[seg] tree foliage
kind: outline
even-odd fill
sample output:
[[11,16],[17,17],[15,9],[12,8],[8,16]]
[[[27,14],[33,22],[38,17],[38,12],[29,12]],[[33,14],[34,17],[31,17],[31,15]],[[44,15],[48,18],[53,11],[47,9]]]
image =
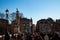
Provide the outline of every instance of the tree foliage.
[[5,18],[5,14],[0,12],[0,18],[3,19]]
[[[14,12],[9,15],[9,20],[12,21],[16,19],[16,13]],[[23,13],[19,13],[19,17],[23,18],[23,16],[24,18]]]

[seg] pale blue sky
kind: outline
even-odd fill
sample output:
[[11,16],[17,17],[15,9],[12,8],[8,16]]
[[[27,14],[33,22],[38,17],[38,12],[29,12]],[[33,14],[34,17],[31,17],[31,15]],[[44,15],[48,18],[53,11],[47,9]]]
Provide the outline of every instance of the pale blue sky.
[[16,10],[17,7],[21,13],[22,12],[23,13],[25,17],[30,18],[34,19],[33,20],[33,22],[35,25],[38,20],[50,17],[54,19],[60,19],[60,0],[0,0],[0,12],[6,13],[5,12],[6,8],[8,8],[10,13],[17,11]]

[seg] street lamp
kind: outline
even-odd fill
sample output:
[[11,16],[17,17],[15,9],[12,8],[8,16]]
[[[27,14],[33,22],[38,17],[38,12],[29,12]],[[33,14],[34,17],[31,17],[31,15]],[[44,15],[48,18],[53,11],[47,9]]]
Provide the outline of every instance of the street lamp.
[[7,8],[5,12],[6,12],[6,18],[8,21],[8,16],[9,10]]
[[7,8],[5,12],[6,12],[6,18],[7,22],[6,27],[6,33],[7,33],[8,21],[8,14],[9,10]]
[[10,37],[8,33],[7,26],[8,28],[8,14],[9,10],[7,8],[5,12],[6,12],[6,18],[7,22],[5,30],[5,40],[9,40],[10,38]]

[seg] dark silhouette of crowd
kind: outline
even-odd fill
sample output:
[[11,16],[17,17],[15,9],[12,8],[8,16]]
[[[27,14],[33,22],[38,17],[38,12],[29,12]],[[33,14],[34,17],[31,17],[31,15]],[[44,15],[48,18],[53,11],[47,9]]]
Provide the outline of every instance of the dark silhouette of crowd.
[[40,32],[35,32],[31,33],[25,33],[19,34],[16,36],[15,34],[15,37],[13,33],[10,39],[8,35],[9,34],[6,34],[5,39],[6,40],[45,40],[44,36],[45,37],[46,34],[48,37],[48,40],[60,40],[60,38],[58,34],[57,33],[53,33],[45,34]]

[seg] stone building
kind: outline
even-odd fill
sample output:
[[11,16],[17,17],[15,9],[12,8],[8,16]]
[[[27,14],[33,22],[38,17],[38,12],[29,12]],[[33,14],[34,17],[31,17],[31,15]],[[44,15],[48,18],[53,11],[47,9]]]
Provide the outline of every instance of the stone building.
[[[17,8],[16,13],[16,19],[13,21],[12,21],[11,25],[8,25],[12,27],[11,28],[9,27],[11,29],[10,32],[18,33],[29,32],[31,33],[32,21],[32,17],[31,19],[19,17],[19,12]],[[12,30],[12,31],[11,32],[11,30]]]
[[37,20],[36,31],[38,31],[42,33],[50,33],[52,30],[54,23],[54,21],[50,18],[46,19],[42,19],[38,21]]
[[60,19],[56,20],[56,28],[57,26],[56,30],[59,31],[60,31]]
[[34,23],[32,26],[32,33],[34,33],[36,31],[36,27]]
[[8,21],[4,19],[0,19],[0,34],[4,34],[5,33],[8,22]]
[[55,23],[54,24],[54,32],[60,32],[60,19],[57,19]]

